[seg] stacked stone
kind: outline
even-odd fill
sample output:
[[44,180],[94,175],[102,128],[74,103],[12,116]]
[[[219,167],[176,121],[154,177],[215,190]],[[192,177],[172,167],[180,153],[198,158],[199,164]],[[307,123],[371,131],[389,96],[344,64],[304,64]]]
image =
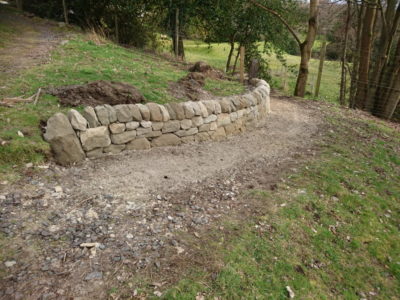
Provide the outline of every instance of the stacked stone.
[[[69,136],[74,130],[77,136],[72,145],[81,146],[86,157],[93,158],[108,154],[114,154],[126,150],[146,150],[152,147],[173,146],[183,143],[198,142],[223,139],[227,135],[242,132],[246,127],[255,126],[260,118],[264,118],[269,111],[269,85],[264,81],[258,80],[253,83],[255,87],[252,91],[244,95],[228,97],[217,100],[211,100],[195,102],[173,103],[161,105],[154,103],[118,105],[114,106],[102,105],[94,108],[86,107],[81,114],[75,110],[69,110],[68,119],[72,130],[68,130]],[[53,150],[60,152],[60,146],[54,146],[52,132],[56,132],[55,125],[59,119],[63,119],[62,126],[66,127],[62,114],[57,114],[48,120],[48,126],[45,138],[51,143]],[[57,159],[63,165],[79,160],[82,155],[81,150],[79,155],[74,154],[72,159]],[[63,152],[69,152],[63,148]]]

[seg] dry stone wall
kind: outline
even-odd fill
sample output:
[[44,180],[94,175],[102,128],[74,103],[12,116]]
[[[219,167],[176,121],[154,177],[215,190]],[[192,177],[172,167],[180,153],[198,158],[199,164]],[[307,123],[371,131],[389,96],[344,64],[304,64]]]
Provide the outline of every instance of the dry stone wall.
[[252,88],[246,94],[196,102],[170,103],[163,105],[154,103],[117,105],[113,106],[105,105],[84,108],[82,113],[72,109],[67,114],[57,113],[48,120],[44,137],[50,144],[57,162],[63,165],[67,165],[81,161],[86,158],[94,158],[110,154],[115,154],[125,150],[146,150],[152,147],[173,146],[185,143],[224,139],[228,135],[241,132],[248,128],[253,127],[270,112],[270,87],[265,81],[252,79]]

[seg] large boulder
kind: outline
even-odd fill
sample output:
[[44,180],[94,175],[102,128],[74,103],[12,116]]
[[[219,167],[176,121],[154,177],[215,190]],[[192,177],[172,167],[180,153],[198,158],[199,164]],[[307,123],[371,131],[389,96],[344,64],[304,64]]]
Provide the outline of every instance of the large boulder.
[[46,129],[46,133],[44,135],[45,140],[50,143],[52,151],[53,151],[55,160],[60,164],[66,166],[75,163],[79,162],[85,159],[85,154],[82,149],[81,145],[77,136],[68,119],[65,115],[61,113],[57,113],[48,120]]

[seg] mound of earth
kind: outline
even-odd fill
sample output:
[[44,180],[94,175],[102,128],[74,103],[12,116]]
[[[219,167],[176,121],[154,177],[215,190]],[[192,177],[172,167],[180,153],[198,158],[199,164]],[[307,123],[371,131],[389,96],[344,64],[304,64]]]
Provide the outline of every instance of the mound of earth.
[[133,104],[147,101],[146,100],[135,87],[129,84],[125,83],[100,80],[82,85],[71,85],[48,89],[47,92],[52,95],[58,97],[62,105],[71,106],[85,105],[86,106],[94,106],[104,104],[116,105],[119,104]]
[[198,61],[191,67],[189,69],[190,72],[196,72],[204,74],[207,77],[215,79],[224,79],[225,77],[223,72],[219,70],[215,69],[206,63],[202,61]]
[[170,91],[175,98],[185,99],[189,99],[193,101],[197,101],[201,100],[210,99],[212,94],[202,89],[204,88],[206,76],[202,73],[198,72],[191,72],[186,76],[182,78],[177,82],[170,83]]

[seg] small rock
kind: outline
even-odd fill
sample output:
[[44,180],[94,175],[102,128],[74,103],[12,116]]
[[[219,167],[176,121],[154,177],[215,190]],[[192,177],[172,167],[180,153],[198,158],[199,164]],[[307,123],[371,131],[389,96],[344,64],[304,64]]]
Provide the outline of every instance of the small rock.
[[7,261],[3,264],[5,264],[5,266],[9,268],[13,267],[16,263],[16,261]]
[[24,134],[20,131],[17,132],[18,136],[23,137],[24,137]]
[[64,192],[63,191],[62,187],[61,186],[57,186],[53,189],[55,189],[55,192],[60,193]]
[[128,239],[133,239],[133,235],[131,234],[127,234],[126,237]]
[[98,215],[95,210],[94,211],[91,207],[86,213],[85,215],[87,219],[98,219]]
[[290,299],[291,299],[295,297],[295,295],[293,291],[290,286],[286,286],[286,289],[288,293]]
[[179,247],[176,247],[177,252],[178,254],[182,254],[185,250],[184,248],[177,246]]
[[86,281],[93,280],[99,280],[103,278],[103,274],[102,272],[94,271],[96,272],[89,273],[85,278]]
[[33,163],[28,163],[24,166],[27,168],[32,168],[33,167]]
[[159,291],[154,291],[154,295],[158,297],[161,297],[162,295],[163,294]]

